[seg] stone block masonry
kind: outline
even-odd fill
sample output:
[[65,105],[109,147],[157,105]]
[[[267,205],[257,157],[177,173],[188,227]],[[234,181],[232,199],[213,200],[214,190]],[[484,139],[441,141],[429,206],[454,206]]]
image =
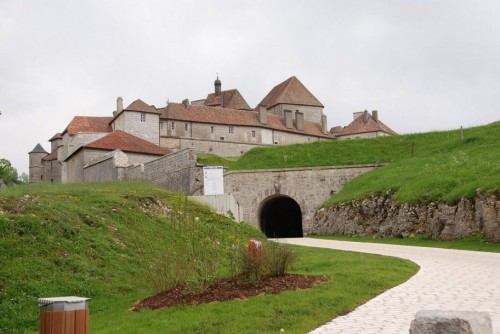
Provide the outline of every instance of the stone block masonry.
[[358,165],[356,166],[340,166],[262,170],[234,171],[227,173],[224,177],[224,183],[225,193],[233,195],[242,208],[243,220],[260,228],[260,213],[265,202],[269,199],[279,196],[291,197],[301,208],[303,230],[306,235],[312,231],[314,215],[318,206],[328,199],[342,188],[347,182],[360,175],[376,168],[376,165]]
[[172,154],[167,155],[149,162],[127,168],[125,172],[124,179],[131,180],[136,180],[138,179],[147,180],[171,190],[179,192],[186,195],[190,195],[194,190],[199,189],[202,185],[203,180],[202,175],[202,168],[196,164],[196,155],[192,149],[184,149]]

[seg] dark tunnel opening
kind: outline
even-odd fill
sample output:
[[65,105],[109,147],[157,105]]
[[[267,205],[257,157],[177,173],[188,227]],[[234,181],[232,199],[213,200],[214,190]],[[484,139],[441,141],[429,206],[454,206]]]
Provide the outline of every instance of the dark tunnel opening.
[[286,196],[276,196],[263,203],[260,212],[260,226],[265,235],[270,238],[284,238],[303,237],[302,222],[302,213],[299,204],[291,198]]

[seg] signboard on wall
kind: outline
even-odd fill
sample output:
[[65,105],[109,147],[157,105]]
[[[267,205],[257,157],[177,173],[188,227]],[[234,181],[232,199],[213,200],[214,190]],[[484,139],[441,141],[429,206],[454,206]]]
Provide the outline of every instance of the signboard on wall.
[[209,166],[207,167],[203,167],[204,183],[204,195],[219,195],[224,194],[223,175],[223,166]]

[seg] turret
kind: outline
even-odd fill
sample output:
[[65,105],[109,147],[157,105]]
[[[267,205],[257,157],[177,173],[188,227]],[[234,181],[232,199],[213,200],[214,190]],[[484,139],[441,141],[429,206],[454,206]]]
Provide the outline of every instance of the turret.
[[221,93],[221,82],[218,77],[218,76],[217,74],[217,78],[214,83],[215,89],[215,96],[219,96]]
[[42,146],[38,143],[32,151],[28,153],[29,155],[29,183],[38,183],[43,181],[44,167],[42,161],[43,158],[49,154],[45,151]]

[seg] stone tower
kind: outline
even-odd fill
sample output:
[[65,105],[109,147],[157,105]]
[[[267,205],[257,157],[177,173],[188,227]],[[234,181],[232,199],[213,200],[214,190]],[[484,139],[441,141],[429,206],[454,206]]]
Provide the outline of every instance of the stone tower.
[[218,76],[217,74],[217,78],[214,83],[215,89],[215,96],[219,96],[221,93],[221,82],[218,77]]
[[38,183],[43,181],[44,167],[42,161],[43,158],[49,154],[45,151],[42,146],[38,143],[32,151],[28,153],[29,155],[29,183]]

